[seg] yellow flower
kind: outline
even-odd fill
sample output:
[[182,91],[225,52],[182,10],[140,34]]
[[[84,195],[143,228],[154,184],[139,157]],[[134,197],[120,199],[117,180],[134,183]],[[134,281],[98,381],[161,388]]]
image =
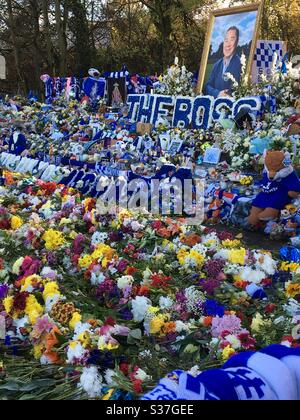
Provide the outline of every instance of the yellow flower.
[[40,344],[36,345],[35,345],[33,349],[33,354],[35,359],[37,360],[41,358],[42,354],[42,350],[43,346]]
[[77,312],[76,311],[73,315],[71,320],[69,324],[70,329],[75,330],[76,325],[80,322],[81,322],[82,318],[82,316]]
[[32,295],[29,295],[26,301],[25,313],[28,317],[32,325],[33,324],[34,325],[39,317],[43,314],[43,309],[41,305],[37,302],[36,298]]
[[195,260],[196,263],[198,267],[201,267],[203,264],[205,260],[205,257],[198,252],[194,250],[191,250],[189,257]]
[[86,269],[93,263],[93,259],[92,256],[88,255],[83,255],[85,256],[80,257],[78,261],[78,264],[80,268],[84,268]]
[[61,232],[51,229],[47,231],[46,231],[43,236],[42,238],[45,242],[45,246],[47,250],[54,250],[60,248],[65,242],[64,238]]
[[239,240],[226,240],[222,241],[222,246],[225,248],[231,249],[233,248],[237,248],[241,245],[241,241]]
[[185,264],[185,260],[188,256],[189,254],[186,250],[182,248],[182,250],[181,248],[177,254],[177,258],[180,264],[183,265]]
[[86,348],[90,345],[91,341],[91,339],[90,335],[88,331],[86,331],[84,332],[78,336],[78,339],[81,343],[84,348]]
[[155,317],[150,321],[150,334],[156,334],[161,333],[162,327],[163,327],[165,322],[164,321],[164,317],[161,315],[159,315]]
[[280,269],[282,271],[288,271],[293,273],[299,270],[300,268],[300,264],[295,263],[291,262],[282,262]]
[[234,354],[235,354],[235,350],[232,348],[230,347],[232,346],[228,346],[223,350],[222,355],[222,359],[224,362],[228,361],[229,358]]
[[246,249],[242,248],[238,249],[232,249],[229,254],[229,261],[233,264],[238,264],[243,265],[245,264],[246,254]]
[[43,294],[43,298],[46,303],[47,298],[50,297],[57,295],[60,295],[59,287],[57,283],[55,282],[49,282],[45,284]]
[[106,401],[110,400],[110,399],[114,393],[114,389],[110,389],[102,398],[102,400]]
[[22,219],[18,216],[13,216],[11,219],[11,226],[13,230],[17,230],[19,228],[23,225],[23,223]]
[[5,310],[7,314],[10,314],[13,308],[13,305],[14,299],[11,295],[10,297],[6,297],[3,301],[3,305]]
[[148,312],[154,314],[158,312],[159,312],[160,309],[158,307],[154,307],[152,306],[148,308]]
[[26,292],[31,292],[34,288],[34,283],[38,283],[41,282],[41,277],[37,275],[31,275],[22,280],[23,286],[22,284],[21,292],[28,291]]
[[293,283],[289,283],[286,288],[286,296],[289,298],[294,298],[299,295],[300,295],[300,284]]
[[262,315],[258,313],[257,313],[255,317],[253,318],[251,326],[251,331],[257,333],[260,331],[261,327],[263,327],[265,325],[265,321],[263,319]]
[[24,258],[22,257],[18,259],[13,265],[12,270],[13,274],[19,275],[20,269],[24,261]]

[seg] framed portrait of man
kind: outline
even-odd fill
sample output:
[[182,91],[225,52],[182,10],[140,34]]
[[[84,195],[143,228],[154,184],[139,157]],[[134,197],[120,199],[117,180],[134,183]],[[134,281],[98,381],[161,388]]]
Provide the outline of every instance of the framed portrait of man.
[[241,80],[242,74],[242,54],[246,57],[247,74],[251,77],[251,72],[254,55],[259,32],[259,26],[261,18],[263,5],[263,0],[261,3],[244,6],[218,10],[211,13],[209,25],[200,67],[197,91],[215,98],[232,96],[233,78],[238,84]]

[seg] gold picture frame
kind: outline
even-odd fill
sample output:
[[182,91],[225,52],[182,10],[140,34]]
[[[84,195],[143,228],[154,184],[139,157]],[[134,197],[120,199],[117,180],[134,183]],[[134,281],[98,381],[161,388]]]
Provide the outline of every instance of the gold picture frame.
[[209,58],[210,50],[212,43],[212,36],[215,26],[216,18],[224,16],[232,16],[243,13],[249,12],[257,12],[257,16],[253,35],[250,53],[248,57],[247,70],[247,74],[251,77],[252,66],[255,53],[256,46],[259,34],[260,24],[262,16],[264,4],[264,0],[259,3],[251,4],[250,5],[214,10],[216,11],[211,12],[209,22],[204,48],[200,64],[199,76],[198,80],[197,89],[197,93],[199,94],[203,93],[204,84],[206,76],[208,62]]

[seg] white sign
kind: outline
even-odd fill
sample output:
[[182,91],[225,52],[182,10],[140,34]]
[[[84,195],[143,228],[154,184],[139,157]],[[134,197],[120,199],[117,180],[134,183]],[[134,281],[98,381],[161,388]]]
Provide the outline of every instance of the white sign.
[[6,61],[4,57],[2,56],[0,56],[0,79],[6,79]]
[[254,57],[252,72],[252,79],[254,83],[259,83],[261,75],[268,77],[270,76],[272,65],[274,58],[275,52],[279,60],[283,59],[287,52],[287,43],[283,41],[277,41],[261,40],[257,42],[256,51]]

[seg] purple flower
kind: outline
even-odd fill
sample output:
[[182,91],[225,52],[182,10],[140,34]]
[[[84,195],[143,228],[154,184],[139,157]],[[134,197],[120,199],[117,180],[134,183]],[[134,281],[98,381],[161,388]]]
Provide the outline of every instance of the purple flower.
[[2,299],[6,297],[8,292],[9,287],[7,285],[3,284],[1,284],[0,287],[0,299]]

